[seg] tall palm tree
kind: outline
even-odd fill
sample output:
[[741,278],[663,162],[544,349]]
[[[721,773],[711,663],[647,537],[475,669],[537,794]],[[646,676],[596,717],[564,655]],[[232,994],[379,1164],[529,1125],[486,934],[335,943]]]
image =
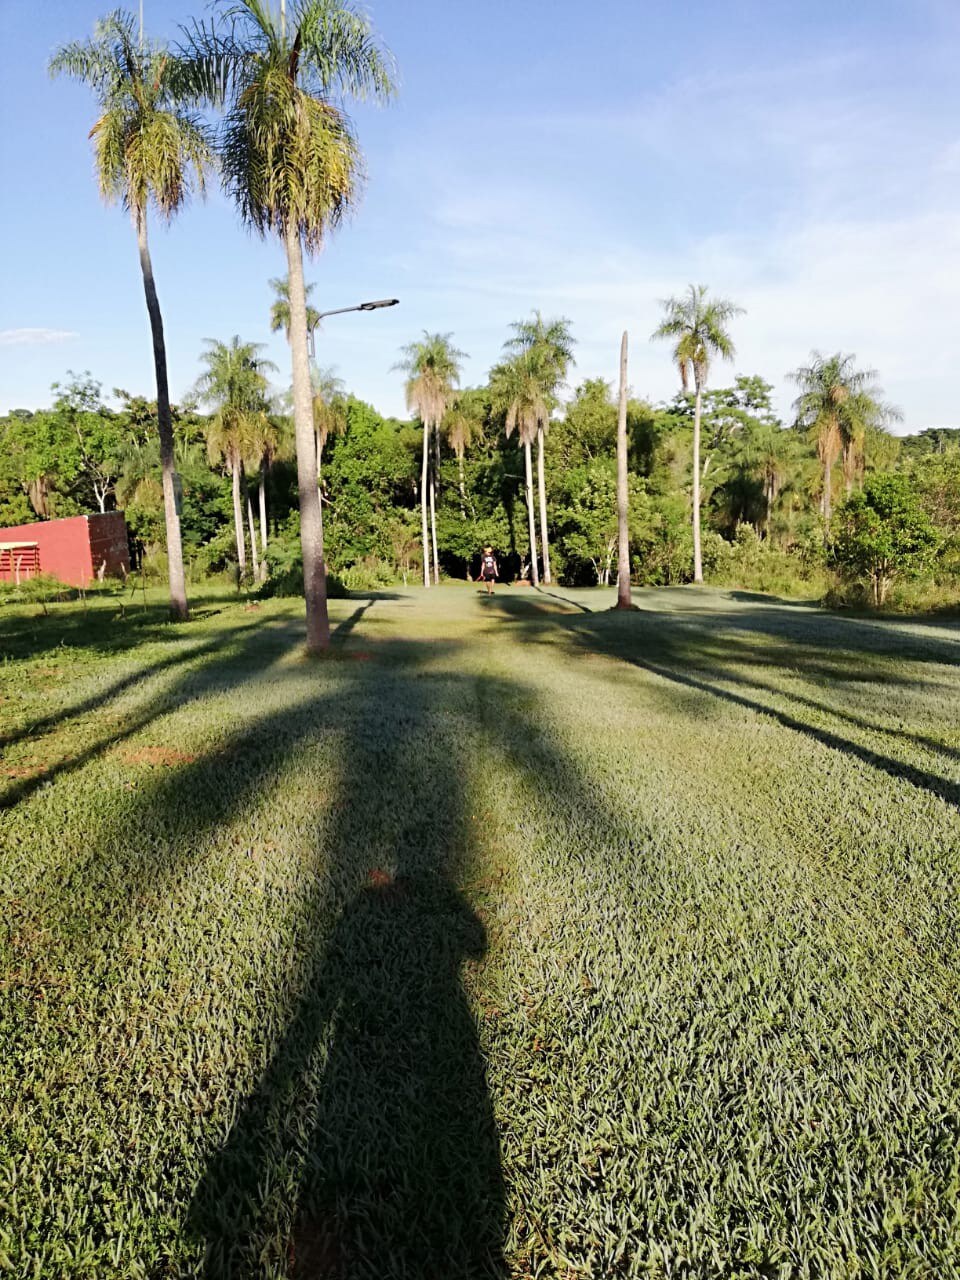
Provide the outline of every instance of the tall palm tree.
[[96,24],[93,39],[61,45],[50,62],[51,75],[67,74],[91,87],[97,100],[100,114],[91,131],[100,194],[108,204],[119,200],[131,215],[136,235],[145,298],[151,327],[157,392],[157,408],[171,611],[178,620],[188,616],[179,515],[179,485],[176,470],[163,323],[155,284],[148,239],[148,208],[151,204],[162,219],[169,220],[185,203],[192,189],[203,192],[205,175],[213,160],[212,144],[203,123],[183,105],[181,65],[161,44],[141,39],[131,14],[118,10]]
[[262,235],[277,234],[286,250],[294,411],[308,652],[320,652],[329,646],[322,513],[317,481],[317,455],[313,416],[303,252],[316,253],[359,196],[363,159],[344,107],[347,99],[385,99],[393,93],[393,62],[375,36],[368,18],[344,0],[293,0],[276,11],[264,0],[221,0],[210,23],[194,22],[186,33],[190,83],[215,105],[226,105],[221,157],[224,179],[244,222]]
[[532,319],[512,324],[514,336],[505,346],[512,353],[529,352],[535,356],[542,383],[542,395],[549,412],[537,427],[537,472],[544,583],[551,584],[544,464],[545,435],[549,427],[549,414],[556,407],[558,390],[565,381],[569,367],[574,362],[573,355],[574,340],[570,332],[570,321],[565,318],[558,318],[545,322],[539,310],[535,310]]
[[[283,330],[289,343],[290,337],[290,303],[289,280],[282,278],[274,278],[269,281],[277,296],[271,306],[270,317],[271,332],[277,333]],[[320,322],[320,313],[308,303],[306,307],[307,328],[309,337],[311,360],[315,355],[315,332]],[[311,284],[305,284],[304,289],[305,298],[308,299],[315,286]]]
[[617,459],[618,562],[618,582],[617,609],[628,609],[632,607],[630,572],[629,537],[629,498],[628,465],[627,413],[628,401],[628,332],[624,331],[621,339],[617,439],[616,453]]
[[504,416],[505,433],[508,439],[516,431],[524,453],[525,473],[525,494],[527,509],[530,552],[531,580],[534,586],[539,586],[538,551],[537,547],[532,474],[531,445],[549,412],[544,396],[543,370],[540,358],[535,351],[527,350],[503,361],[491,370],[489,381],[492,403]]
[[[239,573],[242,581],[246,573],[245,543],[241,499],[241,482],[245,462],[256,449],[269,428],[266,398],[268,384],[264,371],[275,369],[274,364],[259,357],[264,344],[243,342],[235,334],[228,345],[213,339],[206,339],[207,350],[200,357],[206,367],[197,384],[197,392],[201,400],[215,409],[207,431],[208,452],[212,462],[223,460],[231,477]],[[252,554],[255,573],[258,577],[257,550],[251,515]]]
[[876,384],[876,370],[858,370],[855,365],[856,356],[838,352],[827,357],[814,350],[809,366],[802,366],[789,375],[801,391],[794,404],[796,428],[805,432],[815,446],[823,471],[823,488],[821,506],[825,527],[829,531],[832,512],[833,466],[841,459],[848,494],[862,466],[865,443],[869,430],[880,428],[900,417],[899,410],[881,401],[882,389]]
[[266,499],[266,478],[280,447],[280,433],[275,422],[267,413],[258,416],[251,422],[248,434],[248,454],[245,464],[258,474],[258,488],[261,555],[260,578],[265,581],[267,574],[266,551],[268,540],[268,529]]
[[343,434],[347,426],[347,406],[344,383],[331,368],[322,369],[315,366],[311,369],[313,416],[317,444],[318,476],[322,465],[322,453],[329,437]]
[[421,498],[424,586],[430,587],[430,552],[428,540],[428,504],[431,518],[434,580],[439,585],[439,567],[435,526],[436,468],[430,466],[431,434],[437,432],[449,405],[453,402],[460,375],[460,363],[466,355],[452,345],[452,334],[429,333],[423,330],[423,340],[411,343],[402,349],[400,362],[395,367],[407,373],[405,389],[408,408],[419,416],[423,427],[423,447],[421,471]]
[[442,430],[457,459],[461,517],[466,520],[467,497],[465,471],[465,453],[483,434],[485,409],[483,392],[472,389],[457,396],[443,419]]
[[743,313],[743,309],[731,301],[720,298],[708,299],[706,286],[690,285],[684,297],[663,300],[664,319],[652,335],[653,339],[671,339],[674,343],[674,358],[680,372],[683,390],[687,392],[691,372],[695,389],[695,404],[693,450],[693,496],[694,582],[703,582],[701,543],[700,475],[700,452],[702,395],[707,382],[711,359],[716,356],[731,360],[736,351],[726,327],[733,318]]

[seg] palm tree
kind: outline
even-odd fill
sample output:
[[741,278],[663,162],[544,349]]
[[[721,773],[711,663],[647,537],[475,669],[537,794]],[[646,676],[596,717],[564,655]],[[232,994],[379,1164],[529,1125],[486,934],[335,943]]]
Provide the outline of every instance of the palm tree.
[[505,432],[508,439],[516,430],[524,452],[525,472],[525,491],[527,510],[532,584],[539,587],[539,577],[532,475],[531,445],[548,414],[548,408],[544,396],[544,383],[541,359],[536,351],[527,350],[501,362],[491,370],[489,382],[492,401],[496,409],[504,414]]
[[186,34],[191,84],[215,105],[227,104],[221,154],[225,184],[246,224],[262,235],[278,234],[286,249],[294,412],[308,652],[320,652],[329,646],[322,512],[317,481],[317,456],[310,377],[307,306],[302,252],[316,253],[359,196],[363,160],[343,103],[350,98],[386,99],[394,92],[391,57],[380,48],[368,19],[344,0],[293,0],[277,12],[264,0],[220,0],[216,17],[208,24],[194,22]]
[[529,352],[535,356],[542,382],[542,396],[548,410],[547,415],[539,422],[537,430],[537,471],[544,583],[551,584],[544,465],[545,434],[549,427],[549,414],[556,406],[559,387],[565,382],[569,367],[573,360],[574,341],[570,332],[570,320],[559,318],[545,322],[537,309],[532,319],[512,324],[515,336],[505,346],[512,353]]
[[424,585],[430,587],[430,554],[428,540],[428,502],[431,516],[434,578],[439,585],[439,567],[436,537],[435,512],[436,468],[430,468],[431,433],[438,431],[447,409],[453,400],[460,374],[460,362],[466,354],[452,346],[452,334],[430,333],[424,330],[422,341],[410,343],[402,349],[400,362],[395,366],[408,374],[405,388],[408,408],[419,416],[423,427],[423,447],[421,473],[421,497]]
[[628,332],[624,331],[621,339],[617,439],[616,454],[617,460],[618,561],[618,584],[617,609],[628,609],[632,607],[630,572],[629,537],[628,445],[627,428],[628,388],[627,380],[628,364]]
[[333,368],[321,369],[314,366],[311,371],[313,418],[317,444],[318,476],[321,468],[323,450],[329,437],[343,435],[347,426],[347,405],[343,381],[336,376]]
[[150,202],[162,219],[170,220],[186,201],[192,188],[203,191],[205,174],[213,159],[212,145],[203,123],[181,104],[181,64],[160,44],[138,38],[133,17],[120,9],[96,24],[93,39],[62,45],[50,62],[51,75],[66,74],[89,85],[96,96],[100,113],[91,131],[100,194],[108,204],[118,199],[131,214],[137,239],[140,265],[153,342],[171,613],[178,620],[188,617],[179,516],[179,485],[176,471],[163,324],[154,278],[148,240],[147,213]]
[[268,529],[266,499],[266,478],[280,447],[280,434],[276,424],[266,413],[256,417],[250,424],[248,434],[248,460],[251,470],[258,472],[260,538],[262,559],[260,573],[261,580],[265,580],[267,575],[266,551],[268,540]]
[[[207,433],[208,452],[211,462],[223,460],[231,477],[239,574],[242,581],[246,573],[245,543],[241,502],[241,481],[245,460],[257,450],[270,425],[266,413],[267,380],[263,372],[276,366],[258,356],[264,344],[242,342],[235,334],[228,345],[210,338],[206,340],[208,350],[201,355],[201,362],[207,366],[197,383],[197,392],[201,400],[215,409]],[[251,528],[252,554],[255,575],[260,576],[251,507],[248,513]]]
[[[269,281],[277,296],[271,306],[270,317],[271,332],[275,333],[283,330],[289,343],[290,337],[290,323],[289,280],[275,277]],[[320,313],[308,303],[306,307],[307,328],[309,337],[311,360],[315,355],[315,332],[320,322]],[[305,284],[304,293],[307,300],[315,287],[313,284]]]
[[694,582],[703,582],[700,517],[700,444],[702,396],[707,381],[711,359],[716,356],[731,360],[736,352],[727,329],[730,320],[743,313],[743,309],[732,302],[721,298],[707,299],[708,287],[690,285],[684,297],[662,300],[665,317],[652,336],[655,340],[669,338],[674,341],[674,357],[681,375],[682,389],[686,392],[689,386],[689,374],[693,374],[695,393],[693,452],[693,496]]
[[841,458],[848,495],[862,466],[865,443],[869,431],[877,429],[900,417],[899,410],[881,401],[882,390],[876,383],[876,370],[856,370],[854,355],[839,352],[829,356],[813,351],[809,366],[802,366],[789,375],[801,391],[794,404],[796,428],[805,432],[815,446],[823,471],[823,489],[821,505],[825,528],[829,532],[832,510],[833,466]]
[[458,462],[458,484],[462,519],[466,521],[466,510],[467,498],[464,461],[466,452],[478,439],[482,438],[485,413],[484,392],[470,389],[457,396],[443,419],[442,428],[448,443],[453,450]]

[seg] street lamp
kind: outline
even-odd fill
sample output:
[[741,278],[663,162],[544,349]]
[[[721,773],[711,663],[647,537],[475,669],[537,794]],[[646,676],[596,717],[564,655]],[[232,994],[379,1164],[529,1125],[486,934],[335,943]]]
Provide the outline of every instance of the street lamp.
[[315,324],[310,330],[311,352],[311,358],[315,360],[315,329],[321,320],[329,316],[339,314],[356,311],[366,312],[398,305],[399,299],[393,298],[365,302],[357,305],[326,311],[318,314]]

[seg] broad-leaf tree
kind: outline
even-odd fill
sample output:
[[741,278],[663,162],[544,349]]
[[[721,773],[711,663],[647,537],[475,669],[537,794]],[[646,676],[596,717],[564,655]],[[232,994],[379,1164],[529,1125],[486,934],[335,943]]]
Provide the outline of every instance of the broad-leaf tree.
[[874,606],[880,608],[885,603],[889,587],[898,576],[915,576],[923,572],[932,562],[938,539],[912,476],[895,473],[871,476],[862,491],[851,496],[838,511],[839,526],[832,548],[832,558],[844,577],[869,582]]
[[881,401],[882,390],[876,384],[876,370],[857,370],[854,355],[839,352],[826,356],[814,350],[809,365],[800,367],[790,375],[800,392],[794,404],[797,429],[803,431],[815,446],[823,471],[821,508],[826,529],[830,526],[832,509],[833,469],[839,459],[842,463],[847,495],[852,491],[854,481],[862,471],[865,448],[868,433],[899,417],[899,411]]
[[728,330],[730,320],[744,312],[742,308],[724,298],[708,298],[708,287],[689,285],[687,294],[662,301],[664,318],[652,336],[656,339],[668,339],[674,343],[673,355],[680,372],[683,390],[688,392],[691,373],[695,390],[692,479],[694,566],[694,581],[702,584],[703,576],[701,545],[700,448],[702,397],[707,383],[711,361],[716,357],[732,359],[736,351]]
[[317,652],[329,647],[322,513],[317,480],[317,457],[312,401],[303,252],[316,253],[359,196],[363,160],[345,105],[349,99],[386,99],[393,91],[392,61],[377,39],[368,18],[343,0],[295,0],[276,11],[263,0],[221,0],[211,23],[194,23],[187,33],[187,56],[193,87],[226,111],[220,153],[225,184],[246,224],[262,235],[276,234],[286,251],[295,432],[308,651]]
[[57,393],[53,411],[61,415],[70,434],[76,438],[80,473],[100,512],[106,512],[108,499],[114,495],[116,483],[121,473],[123,456],[128,439],[122,418],[102,404],[101,385],[88,374],[77,375],[70,371],[67,384],[53,383],[52,390]]
[[436,463],[431,467],[431,441],[433,434],[438,432],[445,413],[454,400],[460,377],[460,363],[466,355],[452,345],[452,334],[430,333],[424,330],[422,339],[403,347],[398,368],[407,374],[405,393],[408,408],[419,416],[423,429],[423,448],[421,468],[421,511],[424,585],[430,587],[430,548],[428,538],[428,506],[432,531],[432,556],[435,582],[439,584],[439,564],[437,548],[435,515],[436,495]]
[[537,309],[531,319],[513,323],[514,336],[506,345],[506,349],[513,354],[528,353],[532,356],[531,367],[537,368],[541,384],[541,396],[548,413],[539,421],[537,429],[537,474],[544,583],[551,584],[544,462],[545,435],[549,427],[551,411],[557,407],[557,391],[565,381],[569,367],[573,362],[574,340],[570,332],[570,321],[563,317],[545,321]]
[[107,203],[119,200],[131,215],[137,240],[144,291],[153,339],[171,610],[176,619],[188,617],[179,517],[179,486],[176,476],[164,333],[148,242],[148,209],[152,206],[162,219],[168,220],[182,207],[192,189],[203,191],[205,173],[214,159],[210,139],[202,121],[183,104],[182,64],[162,45],[138,37],[133,16],[119,10],[97,23],[92,39],[63,45],[49,63],[52,75],[67,74],[90,86],[96,96],[100,113],[91,130],[100,192]]

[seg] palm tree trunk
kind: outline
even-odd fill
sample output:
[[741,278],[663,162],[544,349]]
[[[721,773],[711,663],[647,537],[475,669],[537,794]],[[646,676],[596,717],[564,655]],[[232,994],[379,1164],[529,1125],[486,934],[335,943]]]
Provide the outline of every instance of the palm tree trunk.
[[268,529],[267,518],[265,485],[266,475],[266,465],[261,472],[259,484],[259,512],[261,541],[261,545],[264,555],[264,564],[268,538]]
[[693,535],[694,557],[694,582],[699,584],[703,582],[701,543],[700,510],[700,449],[702,394],[702,388],[699,376],[696,381],[696,391],[693,448]]
[[466,493],[465,480],[464,457],[463,448],[457,451],[458,464],[459,482],[460,505],[462,521],[466,521]]
[[330,636],[326,592],[322,513],[318,485],[316,444],[313,417],[308,347],[302,247],[298,228],[289,222],[285,229],[285,241],[288,267],[293,393],[301,541],[303,563],[308,653],[318,653],[328,648]]
[[147,233],[146,209],[137,208],[134,215],[145,298],[151,326],[157,393],[158,430],[160,447],[171,615],[178,620],[187,620],[189,613],[185,582],[179,512],[180,485],[175,466],[174,441],[170,406],[163,324],[154,280]]
[[628,336],[626,330],[622,337],[620,356],[620,373],[617,441],[617,498],[618,520],[618,584],[617,609],[631,609],[628,502],[627,398],[627,374]]
[[544,464],[544,448],[545,444],[543,427],[539,426],[537,436],[537,473],[541,540],[543,560],[543,580],[546,585],[551,585],[551,575],[549,553]]
[[440,470],[440,427],[438,421],[434,428],[434,460],[433,473],[431,479],[431,493],[430,497],[432,544],[435,581],[439,586],[440,578],[436,529],[436,495],[438,486]]
[[531,570],[531,581],[534,587],[539,587],[538,553],[536,537],[532,473],[531,445],[529,439],[524,439],[525,474],[526,502],[527,505]]
[[261,581],[260,572],[260,565],[257,546],[256,531],[252,501],[249,492],[249,488],[247,488],[246,500],[247,504],[247,514],[251,545],[251,556],[254,582]]
[[232,489],[238,569],[238,585],[246,578],[246,562],[245,541],[240,491],[240,465],[238,460],[234,460],[231,466]]
[[430,481],[430,511],[433,565],[435,585],[439,585],[440,579],[436,527],[436,475],[431,472]]
[[423,445],[421,479],[422,546],[424,586],[429,588],[431,584],[429,536],[428,527],[429,483],[428,479],[429,461],[429,432],[428,425],[424,421],[423,428]]
[[824,478],[823,511],[825,528],[828,532],[831,518],[832,480],[832,459],[826,458],[824,465]]

